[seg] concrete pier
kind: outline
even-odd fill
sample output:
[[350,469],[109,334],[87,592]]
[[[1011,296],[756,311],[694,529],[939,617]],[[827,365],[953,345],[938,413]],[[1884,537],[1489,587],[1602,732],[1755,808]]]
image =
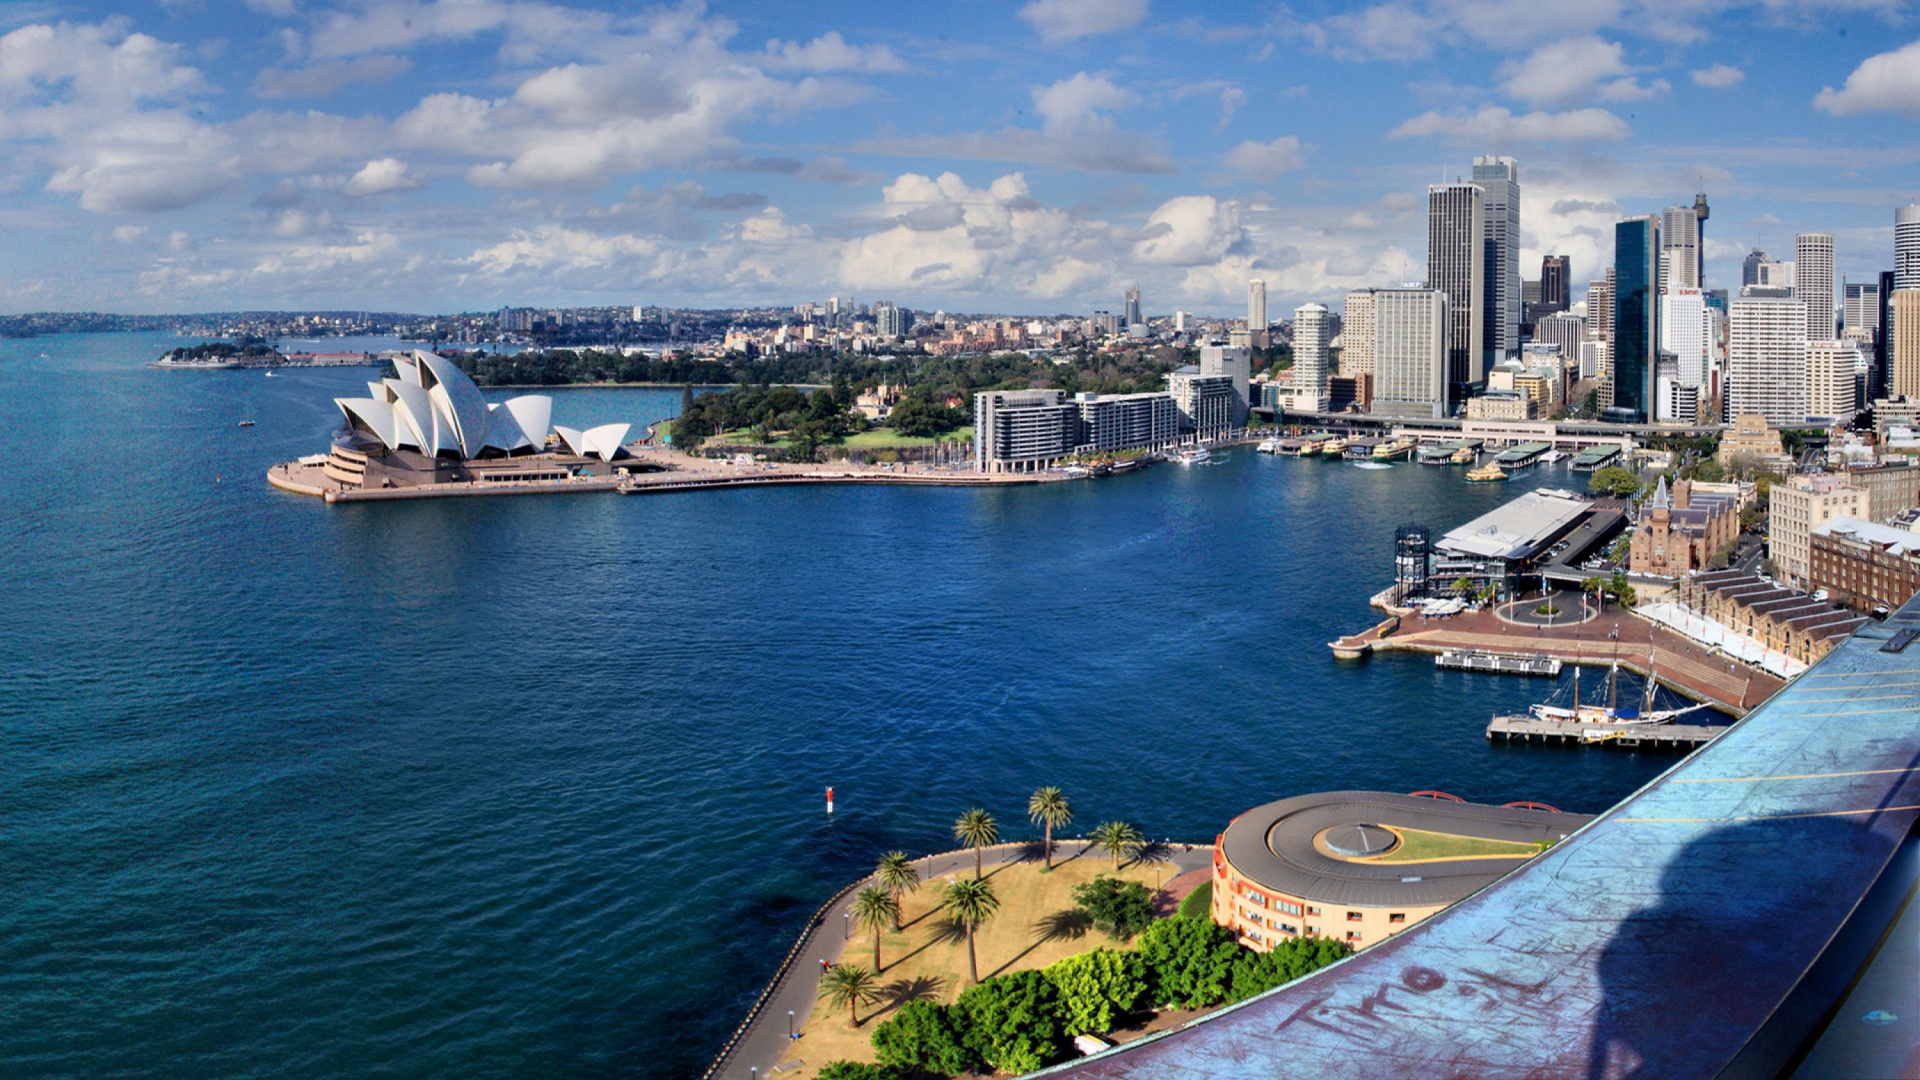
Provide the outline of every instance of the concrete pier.
[[1690,750],[1715,738],[1728,728],[1702,725],[1662,724],[1630,725],[1589,723],[1543,719],[1530,715],[1508,715],[1493,717],[1486,730],[1488,740],[1615,746],[1626,748],[1656,748]]

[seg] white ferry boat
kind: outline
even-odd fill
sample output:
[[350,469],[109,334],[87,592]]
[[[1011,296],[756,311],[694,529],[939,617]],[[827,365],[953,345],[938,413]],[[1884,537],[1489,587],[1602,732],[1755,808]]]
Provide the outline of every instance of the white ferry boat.
[[1190,466],[1210,463],[1212,455],[1209,449],[1202,447],[1179,452],[1174,455],[1174,462],[1184,466]]

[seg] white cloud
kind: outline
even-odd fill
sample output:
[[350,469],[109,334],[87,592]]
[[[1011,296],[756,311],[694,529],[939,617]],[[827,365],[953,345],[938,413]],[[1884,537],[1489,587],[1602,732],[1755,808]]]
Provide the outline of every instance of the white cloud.
[[397,158],[382,158],[370,161],[349,179],[342,189],[342,193],[351,197],[362,197],[415,189],[425,186],[426,180],[410,173],[405,163]]
[[1294,136],[1286,136],[1267,142],[1246,141],[1227,152],[1223,160],[1228,167],[1253,180],[1264,182],[1271,181],[1281,173],[1304,167],[1305,161],[1300,140]]
[[412,69],[412,61],[404,57],[385,55],[368,55],[345,61],[322,63],[303,68],[271,68],[260,71],[253,84],[252,93],[260,98],[325,97],[350,84],[385,82]]
[[1244,238],[1237,206],[1230,202],[1221,202],[1210,196],[1178,196],[1165,202],[1150,215],[1142,239],[1133,246],[1133,257],[1144,263],[1184,266],[1216,262]]
[[1108,126],[1112,122],[1100,111],[1124,108],[1134,103],[1136,97],[1106,79],[1082,72],[1045,87],[1036,88],[1031,91],[1036,111],[1041,115],[1045,129],[1054,131],[1071,131]]
[[1628,132],[1627,123],[1605,109],[1590,108],[1553,113],[1541,111],[1518,115],[1503,107],[1486,106],[1476,111],[1428,112],[1403,123],[1388,134],[1390,138],[1440,136],[1459,142],[1485,144],[1533,142],[1611,140],[1624,138]]
[[818,73],[843,72],[898,72],[907,70],[907,65],[886,45],[858,46],[847,43],[838,32],[830,32],[803,45],[798,42],[771,40],[767,43],[765,61],[775,68]]
[[845,287],[865,291],[886,289],[933,293],[1007,289],[1036,296],[1059,297],[1085,287],[1094,275],[1109,275],[1114,253],[1113,230],[1102,221],[1077,219],[1058,210],[1042,207],[1029,193],[1023,174],[1003,175],[984,188],[971,187],[952,172],[935,178],[908,172],[884,188],[879,214],[886,227],[845,242],[839,249],[837,281]]
[[115,241],[125,244],[135,243],[145,238],[149,230],[147,226],[122,225],[115,227],[112,231],[112,235]]
[[1891,111],[1920,116],[1920,40],[1895,50],[1870,57],[1864,61],[1849,75],[1843,88],[1837,91],[1830,87],[1823,88],[1812,101],[1815,106],[1834,115],[1850,115],[1872,111]]
[[1724,89],[1736,85],[1745,79],[1745,72],[1739,68],[1722,63],[1717,63],[1707,68],[1692,70],[1691,80],[1697,85],[1710,88]]
[[1069,78],[1031,90],[1035,110],[1042,119],[1042,131],[1014,127],[997,131],[871,140],[858,147],[869,152],[1029,163],[1093,172],[1173,173],[1173,163],[1155,144],[1136,133],[1119,129],[1108,112],[1134,105],[1137,96],[1106,79],[1080,72]]
[[1618,42],[1609,42],[1591,34],[1562,39],[1538,47],[1523,59],[1508,61],[1501,66],[1506,93],[1538,105],[1565,105],[1597,98],[1609,101],[1639,101],[1667,92],[1671,86],[1663,79],[1642,85],[1624,59],[1624,47]]
[[1320,22],[1294,28],[1322,50],[1342,59],[1356,60],[1373,59],[1408,60],[1424,58],[1429,55],[1445,22],[1408,4],[1394,2],[1369,7],[1357,12],[1334,16]]
[[1032,25],[1044,40],[1055,42],[1130,31],[1141,24],[1149,14],[1148,0],[1033,0],[1018,11],[1020,17]]

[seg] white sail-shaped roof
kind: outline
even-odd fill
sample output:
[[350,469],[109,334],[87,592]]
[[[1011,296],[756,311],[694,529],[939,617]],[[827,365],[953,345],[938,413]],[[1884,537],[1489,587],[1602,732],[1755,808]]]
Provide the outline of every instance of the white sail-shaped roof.
[[[539,395],[522,395],[495,405],[487,402],[469,376],[450,360],[422,349],[392,357],[397,377],[367,384],[371,397],[335,399],[351,428],[382,441],[390,450],[411,449],[434,457],[449,450],[471,460],[489,452],[514,454],[544,447],[551,419],[551,398]],[[568,448],[581,456],[600,456],[610,461],[631,425],[620,424],[597,427],[583,434],[569,428]]]
[[506,400],[500,407],[510,414],[532,448],[537,450],[544,446],[547,434],[551,427],[552,398],[541,395],[523,395]]
[[614,423],[595,427],[585,432],[586,456],[596,456],[605,461],[612,461],[620,450],[631,425],[626,423]]
[[390,448],[395,445],[396,422],[392,407],[383,397],[379,398],[348,399],[336,397],[335,403],[342,411],[350,427],[365,434],[372,435]]

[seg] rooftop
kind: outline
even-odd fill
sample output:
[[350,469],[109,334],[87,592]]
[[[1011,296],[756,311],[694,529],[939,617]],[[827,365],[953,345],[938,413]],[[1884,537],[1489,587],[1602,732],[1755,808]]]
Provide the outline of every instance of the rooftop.
[[1535,491],[1523,495],[1446,533],[1436,544],[1436,548],[1449,553],[1498,558],[1523,558],[1548,539],[1569,526],[1594,505],[1592,501]]
[[1874,544],[1895,555],[1903,556],[1920,552],[1920,534],[1903,528],[1869,522],[1844,516],[1834,518],[1813,529],[1811,535],[1841,537]]

